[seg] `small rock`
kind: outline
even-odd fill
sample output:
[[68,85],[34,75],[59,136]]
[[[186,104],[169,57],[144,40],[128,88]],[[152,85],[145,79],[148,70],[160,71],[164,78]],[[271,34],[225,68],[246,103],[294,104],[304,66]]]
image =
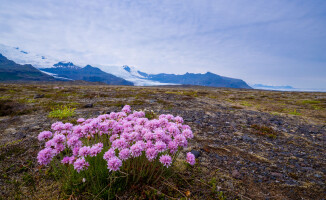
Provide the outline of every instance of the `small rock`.
[[43,94],[36,94],[34,97],[34,99],[40,98],[44,98],[45,95]]
[[15,134],[16,133],[16,129],[14,128],[7,128],[9,129],[5,129],[4,134]]
[[15,132],[15,137],[18,139],[22,139],[26,137],[26,134],[22,132],[17,132],[16,134]]
[[280,173],[274,172],[271,172],[271,175],[275,177],[282,178],[284,176]]
[[289,180],[285,181],[285,184],[292,186],[299,184],[296,182],[298,181],[292,180]]
[[153,103],[154,103],[158,100],[152,99],[148,102]]
[[242,176],[241,175],[239,171],[237,170],[233,170],[232,173],[232,177],[237,179],[241,179]]
[[195,158],[197,158],[201,155],[200,151],[195,150],[191,150],[191,153],[194,154]]
[[249,136],[245,135],[240,138],[245,141],[250,142],[254,141],[254,139]]
[[225,184],[229,189],[233,190],[234,189],[234,185],[233,184],[231,181],[227,181]]
[[223,157],[220,157],[218,154],[214,153],[210,153],[210,157],[212,157],[218,159],[218,160],[223,161]]
[[92,108],[93,106],[93,104],[91,103],[89,104],[87,104],[83,107],[86,108]]
[[318,174],[313,175],[317,178],[321,178],[322,176],[319,174]]

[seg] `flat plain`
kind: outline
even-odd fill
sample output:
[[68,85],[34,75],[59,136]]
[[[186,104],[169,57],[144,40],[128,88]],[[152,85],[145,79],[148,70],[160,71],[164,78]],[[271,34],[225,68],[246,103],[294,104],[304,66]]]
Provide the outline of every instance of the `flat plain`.
[[[155,185],[135,185],[117,195],[117,199],[232,199],[326,199],[326,93],[310,92],[288,92],[184,86],[147,87],[72,84],[56,83],[54,84],[0,84],[0,199],[83,199],[82,196],[65,196],[60,190],[60,185],[51,177],[50,168],[45,167],[41,168],[37,163],[36,157],[41,145],[36,138],[39,132],[50,129],[52,123],[59,121],[75,123],[78,118],[91,118],[103,114],[121,110],[122,105],[130,105],[133,110],[143,110],[148,118],[154,118],[161,114],[170,114],[182,116],[186,124],[191,126],[195,136],[190,142],[186,150],[195,152],[198,156],[196,165],[191,167],[178,160],[175,166],[175,175]],[[74,115],[63,119],[59,119],[48,114],[54,110],[59,110],[64,107],[74,109]],[[180,156],[180,160],[185,159],[185,150]]]

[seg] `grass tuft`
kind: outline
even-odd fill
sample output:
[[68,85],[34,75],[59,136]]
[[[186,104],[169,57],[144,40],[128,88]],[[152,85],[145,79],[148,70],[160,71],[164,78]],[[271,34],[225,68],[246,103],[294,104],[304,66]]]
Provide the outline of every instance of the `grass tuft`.
[[57,118],[62,119],[74,116],[75,114],[75,108],[71,108],[66,106],[61,106],[61,107],[57,109],[53,109],[49,114],[48,117],[51,118]]

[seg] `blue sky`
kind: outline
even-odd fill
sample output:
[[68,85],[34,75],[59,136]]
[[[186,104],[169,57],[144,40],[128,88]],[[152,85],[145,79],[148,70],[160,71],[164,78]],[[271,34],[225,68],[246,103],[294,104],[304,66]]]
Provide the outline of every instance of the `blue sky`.
[[271,85],[289,85],[302,88],[326,88],[326,0],[320,0],[196,0],[177,0],[145,0],[141,1],[107,0],[62,0],[58,1],[52,0],[0,0],[0,43],[11,46],[18,46],[26,50],[82,64],[131,65],[149,73],[183,73],[187,72],[202,73],[209,71],[225,76],[240,78],[249,83],[259,83]]

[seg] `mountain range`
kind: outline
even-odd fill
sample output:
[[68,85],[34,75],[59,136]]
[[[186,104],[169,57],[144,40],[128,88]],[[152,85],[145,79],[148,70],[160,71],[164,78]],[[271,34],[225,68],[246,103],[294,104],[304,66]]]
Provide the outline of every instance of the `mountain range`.
[[[44,80],[48,78],[51,80],[81,80],[93,82],[102,82],[113,85],[130,85],[143,86],[166,85],[196,85],[218,87],[245,88],[251,88],[247,83],[240,79],[236,79],[222,76],[209,72],[202,74],[187,73],[182,75],[170,74],[149,74],[140,71],[135,68],[126,65],[122,66],[96,65],[87,65],[82,67],[71,62],[63,61],[47,56],[32,53],[22,50],[18,47],[11,47],[0,44],[0,55],[7,57],[7,61],[1,59],[2,67],[1,76],[6,77],[3,73],[9,73],[14,63],[16,64],[15,69],[15,73],[18,73],[17,66],[24,66],[26,70],[26,64],[31,68],[41,76],[37,78]],[[13,75],[6,78],[9,80],[11,76],[13,81],[20,79],[18,78],[29,80],[32,78],[30,76],[13,76]],[[7,71],[4,70],[7,64]],[[11,60],[10,64],[7,63]]]

